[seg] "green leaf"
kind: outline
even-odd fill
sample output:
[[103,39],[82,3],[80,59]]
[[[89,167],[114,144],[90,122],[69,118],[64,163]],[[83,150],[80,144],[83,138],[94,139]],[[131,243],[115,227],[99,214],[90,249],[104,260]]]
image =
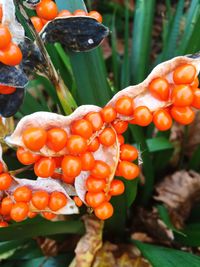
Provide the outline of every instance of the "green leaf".
[[200,245],[200,224],[198,223],[196,223],[194,224],[185,225],[187,226],[181,231],[185,234],[183,235],[185,236],[175,235],[176,239],[176,241],[182,244],[182,245],[195,247],[199,247]]
[[157,138],[147,139],[147,145],[150,153],[151,152],[155,152],[171,149],[173,149],[173,145],[171,143],[167,138],[163,137],[155,137]]
[[[78,104],[96,104],[102,106],[106,104],[109,100],[111,96],[111,90],[109,84],[107,80],[107,74],[103,57],[101,50],[98,48],[90,52],[78,53],[70,52],[69,50],[69,55],[75,80],[77,87],[77,94]],[[56,1],[60,9],[67,9],[71,11],[78,9],[86,9],[83,0],[69,0],[64,2],[61,0]]]
[[199,171],[200,169],[200,159],[199,161],[200,157],[200,145],[199,145],[194,152],[189,162],[189,168],[193,170]]
[[147,204],[152,194],[153,190],[154,183],[155,177],[155,172],[153,162],[150,154],[148,148],[146,140],[144,134],[143,129],[140,127],[135,125],[131,125],[130,128],[131,132],[135,142],[136,142],[138,149],[140,150],[143,163],[143,171],[145,178],[145,184],[143,187],[143,189],[140,195],[141,201],[143,204]]
[[0,255],[6,252],[14,249],[18,247],[23,245],[26,242],[22,236],[22,239],[20,240],[8,241],[4,242],[0,242]]
[[8,226],[10,227],[2,228],[0,230],[0,240],[4,241],[13,240],[18,239],[16,240],[28,238],[36,236],[43,236],[57,234],[65,233],[72,234],[78,234],[83,233],[83,226],[82,222],[78,221],[69,221],[53,222],[42,220],[36,221],[38,220],[34,220],[23,223],[19,223]]
[[131,81],[135,84],[143,81],[146,76],[148,72],[149,63],[151,46],[151,39],[153,19],[155,8],[154,10],[155,4],[155,0],[137,0],[135,10],[134,17],[134,21],[132,45],[131,66]]
[[189,10],[188,10],[186,18],[185,25],[184,33],[181,39],[180,46],[178,50],[180,55],[181,54],[190,53],[188,52],[190,51],[186,52],[188,47],[189,48],[194,44],[191,44],[192,38],[191,38],[197,27],[199,28],[199,24],[198,20],[200,16],[200,1],[198,0],[192,0],[190,6]]
[[179,1],[176,8],[176,12],[174,17],[172,23],[170,23],[168,33],[167,39],[162,53],[162,57],[159,59],[162,61],[164,61],[173,57],[176,53],[177,44],[180,31],[180,23],[183,15],[184,1],[185,0],[179,0]]
[[130,68],[129,51],[129,0],[125,0],[125,15],[124,32],[124,55],[122,64],[121,77],[121,88],[124,88],[130,85]]
[[177,250],[168,248],[145,244],[138,241],[134,241],[134,243],[139,249],[142,253],[144,257],[148,259],[148,260],[152,265],[154,267],[199,267],[200,265],[200,257],[192,254]]
[[168,211],[166,207],[162,205],[157,205],[157,209],[160,217],[162,220],[166,225],[166,226],[174,232],[183,236],[185,236],[185,234],[181,231],[177,230],[172,223],[170,219]]

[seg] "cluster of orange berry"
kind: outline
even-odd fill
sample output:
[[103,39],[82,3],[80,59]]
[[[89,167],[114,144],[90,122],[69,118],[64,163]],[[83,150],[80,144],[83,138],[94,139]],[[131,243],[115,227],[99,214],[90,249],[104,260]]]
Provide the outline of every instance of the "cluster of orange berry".
[[4,191],[4,195],[1,200],[0,211],[0,217],[1,221],[0,223],[0,227],[8,226],[8,221],[13,220],[17,222],[23,221],[27,218],[34,218],[37,214],[41,214],[45,218],[49,220],[53,219],[57,215],[55,213],[61,209],[66,205],[68,201],[66,196],[61,192],[55,191],[49,194],[49,193],[43,190],[35,190],[26,186],[19,186],[11,193],[9,189],[12,185],[13,179],[8,172],[3,172],[3,165],[4,164],[0,163],[0,190]]
[[[85,202],[94,209],[96,215],[101,219],[108,219],[112,214],[113,210],[112,205],[108,202],[111,196],[122,194],[124,191],[124,183],[120,180],[113,180],[109,186],[108,185],[110,176],[115,174],[129,180],[136,178],[139,174],[139,169],[137,165],[131,162],[136,160],[138,156],[138,152],[133,146],[124,144],[124,137],[121,135],[127,130],[128,122],[117,119],[117,112],[121,112],[120,105],[120,101],[118,101],[115,107],[107,106],[103,108],[100,112],[91,112],[81,119],[72,122],[70,126],[70,133],[64,129],[58,128],[53,128],[46,130],[42,128],[28,128],[23,132],[22,137],[23,142],[26,149],[20,147],[17,151],[17,157],[20,162],[26,165],[34,164],[34,169],[36,176],[44,178],[51,177],[56,179],[60,179],[67,184],[74,184],[76,178],[83,171],[89,172],[86,182],[87,193],[85,198]],[[107,148],[115,146],[118,142],[121,151],[120,156],[120,162],[113,174],[109,165],[102,160],[95,160],[95,153],[101,146]],[[64,156],[54,157],[47,157],[41,156],[40,149],[46,147],[56,153],[60,152]],[[82,203],[77,197],[73,199],[80,207]],[[128,111],[123,109],[122,113]]]
[[55,2],[51,0],[43,0],[36,6],[36,10],[37,16],[35,16],[31,17],[31,20],[37,32],[40,32],[46,23],[56,18],[56,17],[60,17],[79,16],[89,16],[95,19],[99,22],[102,23],[102,18],[101,14],[96,11],[92,11],[88,13],[83,10],[77,10],[72,13],[71,12],[67,10],[63,10],[59,12],[57,6]]
[[12,42],[12,37],[8,27],[4,26],[5,25],[0,24],[0,62],[1,62],[6,65],[13,66],[19,65],[21,63],[22,59],[22,53],[20,49],[17,45]]
[[[159,77],[151,81],[149,88],[150,92],[152,96],[159,100],[169,102],[170,107],[156,111],[153,115],[153,121],[155,125],[159,130],[164,131],[170,129],[172,125],[172,118],[179,123],[185,125],[189,124],[195,119],[195,114],[191,107],[198,109],[200,109],[200,90],[198,87],[199,83],[197,75],[196,68],[191,64],[184,64],[177,67],[172,74],[172,78],[173,82],[169,83],[167,79]],[[151,116],[150,112],[146,111],[148,113],[149,123],[151,120]]]
[[1,202],[0,214],[3,222],[11,220],[18,222],[20,222],[28,218],[34,218],[37,214],[41,214],[45,218],[49,220],[53,219],[57,216],[55,213],[64,207],[67,203],[67,197],[61,192],[56,191],[49,194],[49,193],[43,190],[33,191],[27,186],[18,186],[12,194],[9,194],[2,199]]

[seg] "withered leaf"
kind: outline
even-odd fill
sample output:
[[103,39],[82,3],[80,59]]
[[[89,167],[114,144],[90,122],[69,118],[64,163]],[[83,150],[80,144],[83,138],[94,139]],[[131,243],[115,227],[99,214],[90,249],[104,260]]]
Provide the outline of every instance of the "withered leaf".
[[200,175],[193,171],[187,171],[183,170],[174,173],[173,175],[166,176],[164,180],[160,184],[156,186],[156,191],[158,195],[154,197],[157,200],[162,202],[166,205],[172,216],[173,223],[176,228],[180,229],[189,215],[192,207],[196,201],[199,201],[200,197]]
[[46,24],[41,33],[41,36],[44,41],[51,43],[60,42],[66,50],[67,49],[77,52],[82,51],[87,51],[92,49],[98,46],[109,33],[108,28],[101,24],[93,18],[89,17],[83,17],[85,16],[80,17],[76,16],[77,17],[57,18]]
[[28,79],[27,77],[21,68],[19,67],[8,66],[1,63],[0,64],[0,84],[3,85],[10,86],[14,87],[23,88],[27,85],[28,81]]
[[86,229],[86,233],[80,240],[75,250],[76,256],[72,263],[71,262],[70,267],[91,267],[96,254],[99,249],[101,248],[102,244],[102,237],[103,227],[104,223],[93,216],[84,216],[84,221]]
[[0,114],[4,117],[10,117],[14,115],[18,110],[23,102],[25,91],[23,88],[16,88],[16,91],[12,94],[8,95],[0,94]]

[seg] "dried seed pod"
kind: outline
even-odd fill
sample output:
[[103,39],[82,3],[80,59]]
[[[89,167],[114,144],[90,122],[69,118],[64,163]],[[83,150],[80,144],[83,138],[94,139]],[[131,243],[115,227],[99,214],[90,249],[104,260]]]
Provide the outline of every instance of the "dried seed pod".
[[1,63],[0,64],[0,84],[3,85],[20,88],[24,88],[28,83],[28,80],[25,74],[21,68],[19,67],[13,67],[5,65]]
[[0,114],[4,117],[10,117],[14,115],[18,110],[22,104],[23,102],[25,92],[24,88],[17,88],[15,92],[13,94],[7,95],[0,94]]
[[35,43],[31,40],[27,38],[25,38],[24,41],[19,44],[20,49],[22,50],[23,58],[22,63],[21,61],[20,67],[28,77],[29,79],[33,79],[34,73],[38,72],[44,74],[45,72],[45,65],[44,63],[45,61],[39,49]]
[[[8,191],[11,195],[17,187],[25,186],[31,189],[32,192],[36,192],[42,190],[46,191],[47,193],[51,193],[56,191],[59,192],[63,193],[67,198],[67,205],[56,212],[53,213],[58,214],[76,214],[78,213],[78,209],[73,200],[72,200],[67,192],[60,182],[54,180],[50,178],[46,179],[41,178],[37,178],[37,180],[21,179],[20,179],[13,177],[14,181],[11,187]],[[34,207],[30,207],[30,211],[35,212],[39,211]],[[48,208],[47,207],[44,211],[51,212],[52,211]]]
[[27,8],[34,9],[35,9],[35,5],[36,6],[42,1],[40,0],[24,0],[23,3],[23,5],[27,7]]
[[[18,146],[26,148],[25,147],[25,146],[22,139],[22,135],[24,131],[28,128],[33,127],[40,127],[46,130],[47,130],[54,127],[64,129],[67,133],[69,136],[70,132],[70,124],[74,121],[82,118],[91,111],[98,112],[102,108],[92,105],[87,105],[77,108],[72,114],[68,116],[64,116],[53,113],[47,112],[37,112],[27,116],[21,119],[12,135],[6,138],[6,142],[10,145],[19,147]],[[40,151],[41,154],[45,156],[55,156],[64,155],[66,154],[66,150],[65,148],[59,152],[55,152],[51,150],[46,146],[44,146]]]
[[[116,102],[120,97],[124,96],[128,96],[134,99],[134,104],[135,108],[139,106],[146,106],[151,112],[173,105],[170,99],[167,101],[162,101],[155,98],[149,91],[149,85],[152,80],[159,77],[163,77],[171,84],[173,83],[173,79],[172,74],[175,68],[183,64],[192,64],[196,69],[198,75],[200,68],[200,53],[195,55],[183,56],[176,57],[168,61],[162,63],[156,66],[145,80],[141,83],[137,85],[127,87],[119,92],[109,101],[108,105],[114,106]],[[118,114],[118,118],[125,120],[129,120],[134,116],[127,117],[129,116],[123,116]]]
[[47,23],[43,29],[42,28],[41,35],[42,39],[46,42],[52,43],[59,42],[63,45],[65,49],[70,50],[77,52],[82,51],[87,51],[92,49],[98,46],[109,33],[108,28],[98,22],[94,19],[90,17],[78,16],[73,17],[66,17],[68,18],[60,17],[55,19]]

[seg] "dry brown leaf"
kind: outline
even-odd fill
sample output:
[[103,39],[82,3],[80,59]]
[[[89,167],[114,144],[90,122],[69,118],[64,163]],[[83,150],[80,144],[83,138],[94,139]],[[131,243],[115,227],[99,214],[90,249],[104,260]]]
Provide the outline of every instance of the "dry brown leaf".
[[[156,208],[154,208],[150,211],[143,208],[139,208],[136,212],[134,218],[135,218],[133,222],[134,233],[132,234],[132,238],[140,241],[144,241],[152,243],[154,241],[164,244],[171,242],[174,238],[174,236],[172,230],[168,228],[162,220],[160,220],[160,217]],[[139,234],[138,231],[143,232]],[[135,230],[137,231],[135,234]]]
[[99,220],[94,216],[84,216],[83,220],[84,220],[85,225],[86,229],[86,233],[80,240],[75,250],[76,257],[70,265],[70,267],[91,267],[97,252],[101,247],[102,245],[102,237],[104,222]]
[[141,257],[141,253],[140,252],[137,248],[132,245],[115,245],[108,242],[106,242],[103,246],[98,252],[96,256],[93,264],[92,267],[150,267],[150,265],[145,259]]
[[2,140],[4,139],[6,135],[10,135],[13,132],[14,128],[14,121],[13,117],[7,118],[1,117],[0,115],[0,142],[2,146],[4,152],[8,149],[8,145]]
[[171,214],[172,221],[176,228],[182,228],[185,220],[189,215],[192,207],[196,201],[200,200],[200,175],[193,171],[187,171],[183,170],[174,173],[173,175],[166,176],[164,180],[160,184],[156,186],[156,191],[158,195],[153,198],[164,203],[168,209]]

